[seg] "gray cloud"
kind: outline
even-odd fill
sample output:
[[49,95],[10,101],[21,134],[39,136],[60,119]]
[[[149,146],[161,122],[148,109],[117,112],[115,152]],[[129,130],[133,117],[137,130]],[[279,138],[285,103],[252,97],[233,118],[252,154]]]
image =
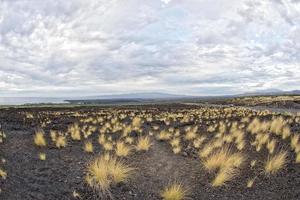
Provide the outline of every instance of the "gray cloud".
[[199,95],[211,95],[237,93],[259,89],[277,88],[282,89],[299,89],[300,81],[300,28],[300,2],[295,0],[269,0],[265,1],[253,0],[219,0],[214,3],[208,0],[156,0],[150,1],[132,0],[92,1],[74,0],[70,1],[46,0],[42,2],[35,0],[1,0],[0,5],[0,96],[21,95],[43,96],[86,95],[145,91],[157,91]]

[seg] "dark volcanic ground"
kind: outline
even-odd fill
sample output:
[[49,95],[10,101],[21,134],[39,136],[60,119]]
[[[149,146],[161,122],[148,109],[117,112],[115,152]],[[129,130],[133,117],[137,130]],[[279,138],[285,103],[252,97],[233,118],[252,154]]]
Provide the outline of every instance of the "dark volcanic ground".
[[[258,163],[258,165],[252,169],[248,166],[244,167],[239,175],[232,181],[223,187],[217,188],[212,187],[210,183],[214,175],[206,172],[201,165],[200,159],[192,155],[187,154],[179,155],[174,155],[169,145],[164,142],[159,142],[153,139],[154,144],[148,152],[142,153],[137,153],[127,158],[126,162],[137,168],[136,172],[129,182],[118,185],[113,187],[112,193],[116,200],[153,200],[160,199],[159,194],[162,189],[170,182],[174,180],[179,180],[187,186],[189,186],[190,199],[234,199],[238,200],[243,199],[253,199],[257,200],[262,199],[300,199],[300,165],[294,163],[294,154],[290,151],[289,163],[282,171],[275,175],[269,177],[264,174],[262,170],[262,163]],[[5,200],[65,200],[74,199],[71,194],[75,191],[81,195],[81,199],[93,199],[93,194],[84,183],[84,170],[87,162],[102,151],[94,139],[95,154],[88,154],[83,151],[83,141],[77,142],[69,142],[66,148],[58,149],[50,146],[41,151],[46,153],[47,157],[46,161],[39,161],[38,156],[39,150],[34,146],[33,141],[34,130],[38,125],[38,121],[24,122],[23,116],[19,114],[22,109],[7,109],[0,111],[0,123],[8,138],[0,146],[0,157],[6,158],[6,163],[0,166],[6,170],[8,175],[6,180],[0,180],[0,187],[3,191],[0,195],[0,199]],[[76,119],[64,116],[60,118],[53,119],[54,127],[66,130],[66,127]],[[73,110],[90,111],[97,110],[103,108],[70,108],[66,109],[58,108],[49,110]],[[159,107],[161,111],[172,111],[172,109],[179,109],[183,108],[175,105]],[[252,178],[257,175],[253,188],[247,188],[246,185],[248,178]],[[258,156],[255,151],[247,152],[248,160]],[[47,108],[28,109],[35,113],[42,111],[48,110]],[[266,155],[260,154],[262,160],[266,160]],[[187,109],[194,106],[183,106]],[[286,143],[281,145],[285,147]]]

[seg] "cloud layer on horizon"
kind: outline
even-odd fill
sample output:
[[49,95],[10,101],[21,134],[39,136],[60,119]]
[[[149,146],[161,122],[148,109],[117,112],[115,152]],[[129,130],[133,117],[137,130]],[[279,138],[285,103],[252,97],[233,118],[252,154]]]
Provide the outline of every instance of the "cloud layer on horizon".
[[249,91],[275,88],[285,90],[300,89],[300,0],[294,0],[214,0],[154,0],[150,1],[132,0],[89,1],[79,0],[46,0],[42,1],[30,0],[1,0],[0,5],[0,96],[74,96],[154,91],[195,95],[216,95],[241,93]]

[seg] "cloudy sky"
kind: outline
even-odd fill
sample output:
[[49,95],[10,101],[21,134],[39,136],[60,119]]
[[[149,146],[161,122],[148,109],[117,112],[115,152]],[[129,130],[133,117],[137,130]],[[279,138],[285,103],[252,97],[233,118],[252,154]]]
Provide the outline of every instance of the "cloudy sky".
[[179,94],[202,95],[216,95],[242,93],[249,91],[275,88],[285,90],[300,89],[300,0],[106,0],[0,0],[0,96],[76,96],[158,91]]

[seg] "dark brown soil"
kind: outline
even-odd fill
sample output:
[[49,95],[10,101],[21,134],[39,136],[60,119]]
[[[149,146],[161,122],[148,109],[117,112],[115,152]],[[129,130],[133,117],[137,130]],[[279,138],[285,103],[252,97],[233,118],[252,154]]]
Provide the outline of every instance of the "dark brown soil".
[[[29,111],[36,114],[46,111],[66,111],[73,110],[85,112],[91,112],[107,108],[97,108],[72,108],[64,109],[60,108],[52,109],[48,108],[24,109],[8,109],[0,111],[0,123],[7,136],[4,143],[0,145],[0,158],[6,158],[6,164],[0,164],[7,172],[7,179],[0,181],[1,190],[0,199],[5,200],[65,200],[74,199],[71,194],[75,191],[81,195],[81,199],[93,199],[94,195],[84,182],[85,168],[87,162],[101,152],[101,148],[96,148],[94,154],[88,154],[83,151],[83,142],[69,142],[66,148],[59,149],[48,147],[43,150],[37,149],[33,143],[34,130],[39,126],[39,120],[24,121],[22,111]],[[153,140],[154,144],[148,152],[134,154],[124,160],[137,169],[130,181],[112,187],[112,194],[116,200],[153,200],[160,199],[160,192],[169,182],[178,181],[189,187],[190,199],[257,199],[300,199],[300,165],[294,164],[294,154],[290,152],[289,163],[282,171],[269,177],[262,172],[262,162],[253,169],[245,166],[237,177],[225,186],[218,188],[212,187],[210,183],[214,175],[208,173],[203,169],[199,158],[184,152],[180,155],[174,155],[168,143]],[[51,128],[65,130],[70,123],[75,122],[75,118],[65,115],[58,118],[53,118],[51,125],[47,126],[46,132]],[[163,105],[165,106],[146,106],[154,112],[159,112],[193,108],[193,106]],[[248,178],[258,176],[252,188],[246,188]],[[47,156],[46,161],[39,161],[38,152],[45,152]],[[254,151],[247,152],[249,160],[257,155]],[[265,159],[267,154],[259,156]],[[139,110],[145,107],[138,107]]]

